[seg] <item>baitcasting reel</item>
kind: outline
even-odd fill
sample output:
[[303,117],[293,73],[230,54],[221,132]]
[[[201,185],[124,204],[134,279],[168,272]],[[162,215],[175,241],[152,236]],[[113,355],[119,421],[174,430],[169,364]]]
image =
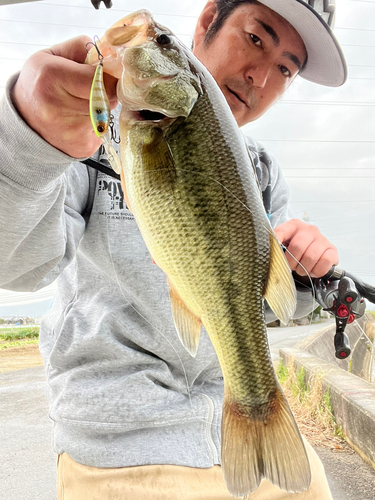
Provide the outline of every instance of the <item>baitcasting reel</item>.
[[351,351],[348,338],[345,332],[346,325],[351,323],[356,319],[361,317],[365,313],[366,305],[364,298],[375,304],[375,288],[363,282],[358,278],[337,267],[333,266],[329,272],[324,276],[313,280],[315,289],[316,300],[323,309],[336,317],[336,333],[334,338],[335,354],[338,359],[345,359],[350,355]]

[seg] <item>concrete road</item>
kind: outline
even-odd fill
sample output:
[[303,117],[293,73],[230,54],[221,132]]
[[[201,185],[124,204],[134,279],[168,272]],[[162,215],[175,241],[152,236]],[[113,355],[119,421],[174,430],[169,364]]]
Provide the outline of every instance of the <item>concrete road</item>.
[[[44,366],[13,372],[0,374],[0,423],[1,433],[0,456],[0,500],[56,500],[56,457],[52,450],[52,423],[48,417],[48,407],[45,395],[45,381]],[[328,450],[317,450],[326,468],[334,500],[375,500],[375,471],[364,463],[359,456],[342,453],[333,453]],[[276,354],[280,345],[292,346],[301,338],[316,331],[303,326],[292,328],[277,328],[270,330],[270,343],[272,352]],[[318,327],[327,325],[324,323]]]
[[[317,331],[327,327],[334,323],[335,319],[330,319],[322,322],[304,326],[288,327],[282,327],[268,328],[268,336],[270,349],[273,360],[279,360],[279,349],[284,348],[291,348],[301,340]],[[333,344],[332,345],[332,349],[334,349]]]
[[0,457],[0,499],[5,500],[56,500],[56,474],[55,470],[56,456],[52,450],[52,422],[48,417],[48,406],[45,394],[46,383],[44,366],[0,374],[0,422],[1,434]]

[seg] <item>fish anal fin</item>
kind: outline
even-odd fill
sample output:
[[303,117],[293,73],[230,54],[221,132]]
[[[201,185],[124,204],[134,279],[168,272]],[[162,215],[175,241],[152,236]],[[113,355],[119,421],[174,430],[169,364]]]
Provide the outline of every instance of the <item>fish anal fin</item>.
[[176,329],[180,339],[183,345],[190,354],[195,357],[197,352],[200,336],[201,324],[202,326],[201,320],[194,315],[187,307],[180,297],[178,293],[172,285],[168,281],[169,287],[169,292],[173,317]]
[[222,469],[225,482],[230,493],[235,496],[241,496],[250,494],[258,488],[262,479],[265,478],[283,490],[295,493],[307,490],[311,482],[311,471],[309,461],[303,440],[288,404],[280,388],[270,397],[269,401],[257,407],[248,407],[237,403],[226,388],[223,407],[222,438]]
[[283,252],[275,235],[272,233],[270,236],[270,266],[268,279],[264,295],[270,307],[283,324],[287,325],[294,313],[296,308],[296,291],[294,282],[290,268]]

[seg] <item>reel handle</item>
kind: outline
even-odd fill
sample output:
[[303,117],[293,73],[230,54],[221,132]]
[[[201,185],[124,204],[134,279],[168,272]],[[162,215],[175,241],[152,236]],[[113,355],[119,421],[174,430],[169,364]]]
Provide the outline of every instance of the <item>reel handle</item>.
[[351,351],[348,337],[347,336],[343,331],[337,331],[334,337],[335,357],[342,360],[347,358],[351,353]]

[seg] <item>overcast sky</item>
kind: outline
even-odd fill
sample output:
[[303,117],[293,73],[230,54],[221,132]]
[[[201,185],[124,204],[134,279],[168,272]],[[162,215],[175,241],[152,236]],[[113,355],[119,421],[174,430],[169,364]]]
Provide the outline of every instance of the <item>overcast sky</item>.
[[[323,87],[298,78],[280,102],[260,119],[244,128],[245,133],[262,142],[281,165],[292,192],[291,210],[293,215],[302,218],[306,213],[310,223],[317,225],[325,236],[338,247],[342,267],[375,285],[375,88],[375,0],[337,0],[336,35],[341,44],[349,66],[349,78],[345,85],[338,89]],[[129,12],[143,8],[150,10],[158,21],[172,29],[185,44],[190,45],[197,18],[206,0],[114,0],[112,9],[95,10],[89,0],[43,0],[43,1],[0,6],[0,96],[3,92],[7,78],[21,68],[26,58],[36,51],[80,34],[101,36],[108,27]],[[45,290],[39,294],[17,294],[0,290],[0,314],[7,305],[45,299],[49,292]]]

